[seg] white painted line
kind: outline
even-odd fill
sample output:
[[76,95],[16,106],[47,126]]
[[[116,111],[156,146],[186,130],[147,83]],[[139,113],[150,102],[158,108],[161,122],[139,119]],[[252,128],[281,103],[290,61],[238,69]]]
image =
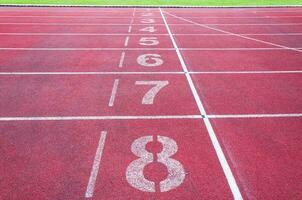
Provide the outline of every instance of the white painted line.
[[[76,18],[83,19],[87,18],[100,19],[124,19],[129,18],[131,17],[124,16],[120,17],[114,16],[104,16],[98,15],[92,16],[84,15],[86,16],[70,15],[23,15],[0,15],[0,18]],[[186,18],[195,19],[223,19],[227,18],[234,19],[232,18],[241,19],[255,19],[274,18],[302,18],[302,15],[296,15],[290,16],[286,15],[274,16],[267,15],[263,16],[211,16],[206,15],[202,16],[186,16]],[[138,16],[135,18],[144,18],[146,17],[142,17]],[[163,18],[161,17],[157,17],[155,16],[151,18]]]
[[115,104],[114,103],[116,95],[119,82],[119,79],[115,79],[114,82],[111,95],[110,98],[108,106],[111,107]]
[[121,55],[118,67],[121,68],[123,67],[123,65],[125,57],[125,52],[122,52]]
[[[151,75],[164,74],[177,75],[181,75],[185,74],[185,72],[181,71],[162,71],[154,72],[150,71],[142,72],[128,72],[124,71],[108,72],[88,72],[82,71],[84,72],[0,72],[0,76],[13,75]],[[286,71],[190,71],[186,73],[192,74],[293,74],[298,73],[296,74],[302,73],[302,70],[296,70],[290,71],[284,70]]]
[[128,35],[125,39],[124,46],[127,47],[128,45],[129,40],[129,36]]
[[148,75],[153,74],[184,74],[184,72],[172,72],[174,71],[168,72],[161,71],[155,72],[124,72],[126,71],[122,72],[116,71],[118,72],[0,72],[0,75],[135,75],[135,74],[139,75],[148,74]]
[[71,121],[75,120],[76,121],[97,120],[134,120],[155,119],[199,119],[203,117],[200,115],[156,115],[154,116],[63,116],[43,117],[0,117],[0,121]]
[[180,19],[196,25],[199,26],[213,30],[224,33],[235,36],[249,40],[270,45],[277,47],[283,48],[289,50],[300,52],[302,52],[302,50],[295,48],[288,47],[286,46],[273,43],[262,40],[261,40],[246,36],[223,30],[219,28],[210,27],[210,26],[202,24],[189,20],[185,19],[186,18],[179,17],[175,15],[171,14],[170,13],[165,11],[165,13],[169,15],[178,19]]
[[90,176],[86,191],[85,196],[86,198],[90,198],[93,197],[94,190],[95,184],[99,170],[100,166],[100,162],[102,157],[104,147],[107,133],[107,131],[102,131],[100,137],[94,160]]
[[[33,22],[0,22],[0,25],[25,25],[52,26],[126,26],[130,25],[126,23],[121,24],[115,23],[67,23],[53,23]],[[234,23],[230,24],[224,23],[226,24],[220,23],[221,24],[213,23],[199,23],[199,24],[207,26],[297,26],[302,25],[302,23],[280,23],[268,24],[270,23],[264,24],[238,24]],[[182,23],[171,24],[168,25],[171,26],[194,26],[194,24]],[[147,24],[143,23],[136,23],[131,25],[141,26],[145,26]],[[164,26],[164,24],[158,23],[154,24],[151,25],[161,26]]]
[[202,71],[188,72],[191,74],[289,74],[302,73],[302,70],[295,70],[293,71]]
[[[135,35],[142,36],[140,35],[160,36],[167,36],[170,34],[144,33],[130,33],[132,34],[126,33],[23,33],[5,32],[1,33],[0,31],[0,35],[7,35],[26,36],[114,36]],[[249,35],[251,36],[256,35],[254,36],[260,35],[284,36],[287,36],[302,35],[302,33],[254,33],[245,33],[240,35]],[[172,35],[181,36],[219,36],[230,35],[226,33],[215,33],[207,34],[197,33],[193,34],[189,33],[175,33]]]
[[131,33],[133,34],[125,33],[8,33],[8,32],[6,33],[2,32],[4,33],[0,33],[0,35],[17,35],[24,36],[22,35],[29,36],[46,36],[50,35],[61,36],[96,36],[116,36],[133,35],[139,35],[137,36],[144,35],[150,35],[154,36],[161,35],[169,35],[167,34],[159,34],[149,33],[151,34],[145,33]]
[[[144,50],[149,51],[157,50],[162,51],[168,51],[175,50],[175,48],[5,48],[7,47],[3,48],[0,47],[0,52],[1,50],[8,51],[121,51],[125,50],[130,51],[140,51]],[[286,50],[288,49],[280,48],[179,48],[179,50],[184,51],[255,51],[274,50]],[[294,49],[301,50],[302,50],[301,46],[300,48],[296,48]]]
[[[12,23],[14,22],[8,23],[9,22],[3,23],[5,22],[0,22],[0,25],[28,25],[33,26],[31,25],[44,26],[129,26],[129,24],[127,23],[120,24],[116,23],[43,23],[35,22],[37,23],[30,22],[32,23],[23,22],[15,23],[17,22]],[[140,26],[144,26],[147,24],[142,23],[138,23],[136,24],[131,24],[134,25]],[[152,24],[155,25],[160,26],[164,26],[164,24]],[[185,25],[187,24],[182,24]],[[175,25],[177,25],[176,23]]]
[[[241,200],[243,199],[240,191],[232,172],[230,167],[227,161],[214,131],[210,122],[208,118],[204,118],[204,122],[216,153],[226,178],[235,200]],[[188,82],[197,105],[202,116],[207,116],[206,112],[199,96],[196,89],[192,79],[189,73],[187,73],[188,71],[187,67],[181,54],[175,41],[168,24],[162,11],[161,8],[159,8],[161,15],[166,26],[166,28],[169,34],[174,47],[176,50],[179,59]]]
[[131,33],[132,28],[131,24],[128,29],[128,33]]
[[0,48],[0,50],[10,50],[33,51],[109,51],[107,50],[111,51],[118,50],[118,51],[123,50],[133,50],[137,51],[146,50],[174,50],[174,48]]
[[[302,33],[247,33],[249,34],[243,33],[245,34],[240,34],[242,35],[249,36],[247,35],[254,36],[252,35],[259,36],[263,35],[280,36],[293,36],[298,35],[296,36],[302,35]],[[176,33],[172,35],[181,36],[225,36],[230,34],[223,33],[213,34],[214,33],[210,34],[206,34],[198,33],[193,34],[187,33]],[[1,32],[0,34],[1,36]]]
[[208,115],[205,117],[212,119],[219,119],[236,118],[280,118],[297,117],[302,117],[302,113],[291,113],[287,114],[236,114],[218,115]]

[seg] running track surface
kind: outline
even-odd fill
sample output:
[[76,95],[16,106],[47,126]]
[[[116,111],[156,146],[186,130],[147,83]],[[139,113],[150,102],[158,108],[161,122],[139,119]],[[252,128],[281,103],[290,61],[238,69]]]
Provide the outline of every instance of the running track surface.
[[301,150],[302,102],[302,8],[214,9],[141,9],[77,8],[12,8],[0,8],[0,199],[169,199],[302,199],[302,154]]

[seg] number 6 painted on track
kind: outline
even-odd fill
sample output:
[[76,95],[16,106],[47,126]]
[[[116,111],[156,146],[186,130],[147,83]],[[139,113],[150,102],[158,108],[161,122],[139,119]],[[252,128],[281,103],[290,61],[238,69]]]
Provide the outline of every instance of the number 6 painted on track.
[[[126,178],[129,184],[133,187],[139,190],[146,192],[155,192],[155,183],[146,179],[143,172],[145,166],[153,162],[153,154],[146,150],[146,146],[148,143],[153,141],[153,136],[144,136],[137,139],[132,143],[131,147],[131,151],[139,158],[131,162],[128,166],[126,172]],[[177,143],[172,139],[168,137],[162,136],[157,136],[157,141],[161,143],[163,147],[162,151],[159,153],[157,153],[157,161],[163,164],[167,167],[168,173],[168,177],[164,180],[160,182],[160,192],[166,192],[170,190],[174,189],[181,185],[185,178],[185,172],[182,164],[178,161],[170,157],[176,153],[178,149]]]
[[153,104],[154,100],[155,97],[162,88],[169,84],[169,82],[167,81],[136,81],[135,84],[138,85],[156,85],[150,89],[144,96],[142,100],[142,104]]
[[143,66],[150,67],[154,67],[159,66],[163,64],[163,60],[162,60],[160,55],[158,54],[142,54],[144,55],[140,55],[137,59],[137,63]]

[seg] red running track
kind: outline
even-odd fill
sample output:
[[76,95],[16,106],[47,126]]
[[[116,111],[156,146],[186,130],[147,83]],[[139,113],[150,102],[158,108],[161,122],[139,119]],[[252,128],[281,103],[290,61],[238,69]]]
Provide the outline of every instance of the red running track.
[[300,130],[302,126],[302,8],[259,8],[199,9],[95,8],[29,8],[0,7],[0,151],[2,155],[0,159],[0,199],[228,199],[302,199],[302,158]]

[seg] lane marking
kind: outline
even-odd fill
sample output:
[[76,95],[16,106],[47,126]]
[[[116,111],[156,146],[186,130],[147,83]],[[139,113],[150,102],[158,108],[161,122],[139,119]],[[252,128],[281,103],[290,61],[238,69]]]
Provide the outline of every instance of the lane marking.
[[130,25],[128,29],[128,33],[131,33],[132,29],[132,25]]
[[155,119],[200,119],[204,116],[198,115],[155,115],[151,116],[62,116],[42,117],[0,117],[0,121],[70,121],[74,120],[76,121],[97,120],[134,120]]
[[[26,25],[33,26],[31,25],[44,26],[129,26],[129,24],[127,23],[120,24],[114,23],[115,24],[105,23],[104,24],[98,23],[28,23],[24,22],[14,23],[0,22],[0,25]],[[131,24],[134,25],[140,26],[144,26],[147,24],[141,23],[137,23],[135,24]],[[164,24],[152,24],[155,25],[160,26],[164,26]],[[184,24],[185,25],[191,26],[192,25]]]
[[[17,35],[24,36],[22,35],[29,36],[46,36],[50,35],[67,36],[101,36],[105,35],[112,36],[117,36],[132,35],[136,35],[140,36],[142,35],[155,36],[159,35],[168,36],[168,34],[164,34],[150,33],[114,33],[23,33],[3,32],[4,33],[0,33],[0,35]],[[225,33],[224,35],[226,35]]]
[[280,118],[297,117],[302,117],[302,113],[290,113],[286,114],[236,114],[218,115],[207,115],[206,117],[211,119],[219,119],[236,118],[276,118],[280,117]]
[[[139,36],[143,35],[150,36],[167,36],[170,34],[146,33],[119,33],[22,33],[6,32],[2,32],[0,35],[8,35],[27,36],[54,36],[52,35],[59,36],[107,36],[122,36],[127,35],[134,36],[138,35]],[[197,33],[193,34],[189,33],[175,33],[171,35],[188,36],[223,36],[228,35],[230,34],[222,33],[213,33],[209,34]],[[302,33],[244,33],[240,35],[264,35],[283,36],[302,35]]]
[[[121,71],[113,72],[86,72],[82,71],[84,72],[0,72],[0,75],[4,76],[9,75],[133,75],[138,74],[136,75],[149,74],[155,74],[153,75],[160,74],[169,74],[174,75],[179,74],[183,75],[187,72],[179,71],[162,71],[154,72],[150,71],[144,72],[124,72],[126,71],[120,72]],[[302,73],[302,70],[295,70],[291,71],[190,71],[186,73],[193,74],[289,74]]]
[[[208,131],[208,133],[214,148],[219,161],[225,175],[230,188],[232,193],[235,200],[239,200],[243,199],[240,191],[237,184],[230,167],[226,159],[221,147],[219,143],[216,135],[213,129],[210,120],[207,118],[203,118],[204,122]],[[206,117],[208,115],[207,114],[199,96],[196,89],[192,79],[189,73],[187,73],[188,71],[187,67],[182,56],[169,27],[166,20],[161,8],[159,8],[161,15],[166,26],[166,28],[169,34],[174,47],[176,50],[177,54],[182,66],[184,72],[190,87],[195,100],[199,109],[201,115]]]
[[124,50],[121,54],[121,55],[118,67],[121,68],[123,67],[123,65],[125,57],[125,53]]
[[114,103],[116,95],[119,82],[119,79],[115,79],[114,82],[111,95],[110,98],[108,106],[111,107],[115,104]]
[[[41,15],[0,15],[0,18],[80,18],[80,19],[84,18],[103,19],[125,19],[128,17],[126,16],[122,17],[110,16],[99,16],[101,15],[95,16],[89,16],[85,15],[81,16],[73,15],[47,15],[49,16]],[[254,19],[277,18],[302,18],[302,15],[296,15],[290,16],[286,15],[274,16],[266,15],[264,16],[188,16],[185,18],[200,19],[221,19],[229,18],[234,19],[232,18],[241,19]],[[163,18],[161,17],[157,17],[155,16],[151,18]],[[135,18],[144,18],[146,17],[141,17],[139,16]]]
[[[0,25],[29,25],[48,26],[126,26],[130,25],[126,23],[121,24],[115,23],[51,23],[35,22],[37,23],[29,22],[0,22]],[[264,24],[241,24],[231,23],[233,24],[227,23],[223,24],[211,23],[199,23],[199,24],[207,26],[297,26],[302,25],[302,23],[280,23],[268,24],[270,23]],[[168,25],[171,26],[194,26],[194,24],[182,23],[178,23],[174,24],[172,23]],[[134,23],[136,24],[131,24],[137,26],[143,26],[147,24],[145,23]],[[164,24],[158,23],[154,24],[151,25],[161,26],[164,26]],[[194,22],[197,23],[199,22]]]
[[129,36],[127,36],[125,40],[124,45],[126,48],[128,46],[129,38]]
[[[125,50],[139,51],[144,50],[153,50],[168,51],[175,50],[175,48],[124,48],[126,47],[118,48],[12,48],[0,47],[0,52],[1,50],[8,51],[113,51],[118,50],[116,51]],[[261,50],[259,51],[268,50],[288,50],[284,48],[178,48],[179,50],[186,51],[254,51]],[[297,50],[302,50],[302,48],[298,46]]]
[[93,50],[100,51],[106,50],[104,51],[111,50],[109,51],[118,50],[133,50],[137,51],[146,50],[174,50],[174,48],[0,48],[0,50],[19,50],[24,51],[22,50],[31,51],[89,51]]
[[283,48],[289,50],[297,51],[298,52],[302,52],[302,50],[295,48],[288,47],[286,46],[273,43],[262,40],[257,39],[250,37],[239,34],[233,33],[234,32],[225,31],[221,29],[212,27],[202,24],[180,17],[177,16],[169,13],[170,12],[165,11],[165,13],[169,15],[178,19],[180,19],[196,25],[199,26],[213,30],[224,33],[235,36],[249,40],[254,41],[261,43],[268,44],[274,46]]
[[103,151],[105,144],[106,137],[107,133],[107,131],[102,131],[100,135],[100,137],[96,152],[92,168],[89,180],[86,191],[85,196],[86,198],[90,198],[93,197],[94,190],[95,184],[99,170],[100,166],[100,162],[102,157]]

